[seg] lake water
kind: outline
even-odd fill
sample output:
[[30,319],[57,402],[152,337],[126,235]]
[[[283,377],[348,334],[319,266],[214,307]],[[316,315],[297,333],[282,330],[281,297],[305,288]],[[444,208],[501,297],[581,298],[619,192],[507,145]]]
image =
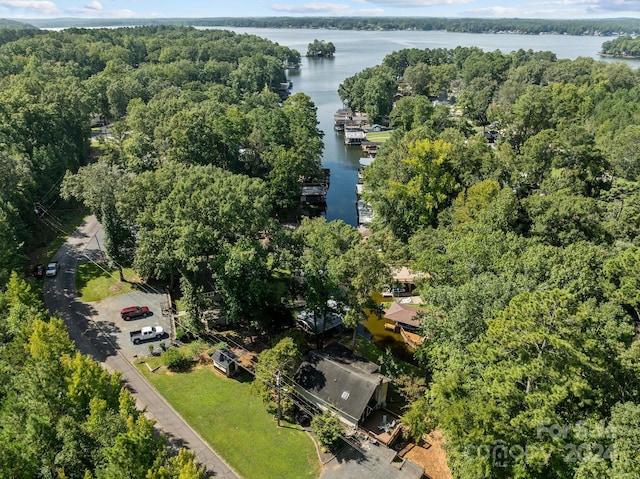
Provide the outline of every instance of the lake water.
[[[257,35],[299,51],[304,56],[308,46],[315,39],[332,42],[336,48],[336,56],[332,59],[302,59],[302,66],[298,72],[288,72],[289,78],[293,83],[292,93],[303,92],[309,96],[316,106],[320,129],[325,132],[324,143],[323,166],[331,169],[331,185],[328,193],[326,216],[328,220],[340,219],[351,225],[357,225],[355,188],[359,158],[365,156],[359,147],[346,147],[343,143],[343,135],[333,130],[333,115],[342,105],[337,93],[338,87],[342,81],[368,67],[379,65],[387,54],[407,48],[448,48],[477,46],[486,51],[501,50],[504,54],[519,49],[554,52],[558,58],[574,59],[580,57],[601,58],[597,55],[602,43],[614,37],[603,37],[551,35],[470,34],[435,31],[426,32],[410,31],[359,31],[288,29],[226,28],[235,32]],[[640,66],[640,60],[628,60],[634,69]]]

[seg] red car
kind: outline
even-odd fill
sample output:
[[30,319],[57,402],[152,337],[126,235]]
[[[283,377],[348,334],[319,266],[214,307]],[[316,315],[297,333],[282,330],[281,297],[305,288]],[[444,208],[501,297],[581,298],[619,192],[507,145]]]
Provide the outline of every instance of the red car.
[[32,271],[32,275],[36,278],[41,279],[44,275],[44,265],[42,264],[38,264],[33,267]]
[[128,307],[121,310],[121,318],[124,320],[133,319],[147,316],[151,314],[149,308],[146,306],[131,306],[133,307]]

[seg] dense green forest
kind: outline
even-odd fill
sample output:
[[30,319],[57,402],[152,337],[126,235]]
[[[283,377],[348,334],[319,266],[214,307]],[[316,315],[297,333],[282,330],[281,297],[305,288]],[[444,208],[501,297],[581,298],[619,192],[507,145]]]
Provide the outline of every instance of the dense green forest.
[[[0,157],[3,188],[0,193],[0,411],[0,477],[113,477],[202,478],[190,454],[171,455],[150,421],[135,410],[132,398],[121,387],[119,375],[108,375],[96,362],[75,353],[59,318],[49,319],[31,286],[23,280],[30,252],[61,232],[58,216],[82,203],[100,218],[106,234],[106,249],[115,267],[135,265],[141,274],[158,278],[182,277],[190,298],[198,298],[194,272],[199,261],[215,257],[220,291],[236,301],[227,303],[229,318],[246,321],[249,326],[269,324],[282,317],[281,284],[271,280],[279,271],[277,231],[268,246],[263,240],[281,215],[288,217],[299,196],[300,179],[319,173],[322,144],[313,103],[302,93],[284,99],[276,92],[284,78],[284,63],[300,63],[299,53],[259,38],[222,31],[199,32],[190,28],[148,27],[135,29],[45,32],[6,35],[0,49],[0,137],[4,147]],[[197,311],[198,303],[192,300],[189,311]]]
[[159,479],[204,479],[206,473],[194,463],[194,454],[183,449],[174,453],[167,446],[167,438],[155,430],[154,422],[146,418],[144,413],[136,408],[135,398],[123,387],[119,373],[110,373],[92,359],[76,351],[61,319],[49,317],[36,290],[14,272],[0,293],[0,425],[0,476],[9,479],[57,478],[80,479],[138,478]]
[[632,18],[606,19],[589,20],[583,19],[560,20],[556,19],[499,19],[465,18],[458,19],[427,17],[248,17],[236,18],[222,17],[218,18],[117,19],[82,19],[78,18],[34,19],[25,20],[32,26],[52,28],[155,25],[213,26],[268,28],[301,28],[355,30],[433,30],[468,33],[496,33],[543,34],[596,35],[637,34],[640,30],[640,20]]
[[425,305],[421,322],[425,342],[415,354],[433,377],[425,393],[414,399],[403,420],[416,437],[437,426],[444,431],[449,464],[455,478],[538,478],[635,477],[640,475],[638,429],[640,405],[639,359],[640,294],[639,202],[640,156],[637,148],[640,113],[640,76],[625,63],[606,63],[587,58],[558,61],[552,53],[519,50],[508,54],[459,47],[452,50],[403,50],[388,55],[381,65],[366,69],[341,83],[339,95],[349,105],[389,121],[396,130],[364,173],[366,195],[376,214],[370,240],[390,260],[429,273],[417,289]]
[[624,35],[613,40],[604,42],[602,46],[601,53],[603,55],[618,57],[635,58],[640,57],[640,39],[628,35]]
[[[151,477],[177,477],[181,467],[198,477],[189,456],[169,457],[162,443],[150,437],[151,425],[135,413],[116,376],[105,375],[88,359],[74,354],[59,319],[48,320],[28,284],[11,271],[24,272],[28,254],[45,240],[41,212],[53,215],[80,202],[99,218],[105,231],[105,248],[114,267],[133,266],[141,276],[165,281],[184,301],[189,329],[201,330],[203,312],[214,309],[202,271],[209,271],[221,300],[216,306],[241,333],[271,335],[285,333],[293,324],[290,304],[301,297],[318,318],[327,312],[329,298],[346,307],[345,325],[355,327],[372,305],[372,294],[389,281],[389,267],[403,265],[428,273],[418,287],[423,300],[422,331],[426,339],[415,355],[430,379],[426,390],[414,387],[403,422],[415,438],[437,426],[445,433],[449,464],[455,478],[540,478],[635,477],[639,475],[640,345],[637,338],[640,322],[640,229],[639,75],[625,63],[606,63],[587,58],[560,61],[550,52],[517,51],[507,54],[468,48],[399,51],[342,82],[338,94],[346,104],[369,115],[371,121],[388,121],[396,130],[365,173],[366,196],[376,214],[367,242],[349,224],[300,217],[298,206],[300,180],[319,174],[322,142],[313,101],[301,92],[284,99],[277,93],[287,64],[300,62],[300,53],[256,37],[217,30],[156,26],[132,28],[13,33],[0,43],[0,138],[5,147],[0,157],[3,188],[0,192],[0,329],[0,469],[8,477],[121,477],[150,470]],[[106,131],[92,130],[92,124],[108,124]],[[295,220],[297,227],[282,227],[284,221]]]
[[18,29],[16,30],[25,29],[35,29],[36,27],[32,25],[22,22],[14,20],[6,19],[0,19],[0,29]]

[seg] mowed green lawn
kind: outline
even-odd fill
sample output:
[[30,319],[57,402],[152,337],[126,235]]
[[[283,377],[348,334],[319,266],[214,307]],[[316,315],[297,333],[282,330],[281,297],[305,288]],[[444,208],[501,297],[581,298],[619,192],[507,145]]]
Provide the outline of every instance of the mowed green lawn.
[[[132,291],[132,283],[120,282],[117,269],[108,267],[107,265],[99,265],[95,263],[82,263],[77,266],[76,273],[76,286],[79,293],[81,301],[88,302],[99,301],[108,297],[124,294]],[[130,280],[139,279],[133,270],[125,268],[124,273],[125,278]]]
[[393,132],[392,130],[387,130],[389,131],[373,132],[367,133],[366,136],[367,141],[378,143],[383,143],[387,141],[390,137]]
[[224,378],[213,371],[211,366],[201,366],[187,373],[168,373],[164,367],[152,374],[143,363],[137,367],[167,400],[182,416],[243,479],[299,479],[319,477],[321,470],[314,443],[307,433],[282,421],[283,427],[278,428],[272,415],[268,414],[261,400],[250,393],[250,383]]

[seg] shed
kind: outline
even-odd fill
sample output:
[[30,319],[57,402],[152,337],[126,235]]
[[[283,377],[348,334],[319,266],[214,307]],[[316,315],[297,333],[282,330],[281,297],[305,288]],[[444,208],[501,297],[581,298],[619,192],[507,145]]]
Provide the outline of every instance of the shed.
[[221,348],[214,351],[211,355],[212,360],[215,368],[223,372],[228,377],[233,377],[238,371],[238,357],[232,352],[225,348]]

